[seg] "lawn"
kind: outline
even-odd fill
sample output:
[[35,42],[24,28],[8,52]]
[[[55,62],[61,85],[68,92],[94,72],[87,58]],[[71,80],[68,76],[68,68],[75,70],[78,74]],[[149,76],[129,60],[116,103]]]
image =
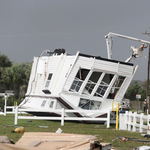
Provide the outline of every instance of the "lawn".
[[[0,115],[0,135],[7,135],[9,139],[11,139],[14,141],[12,142],[17,142],[21,137],[24,134],[20,133],[11,133],[11,131],[20,126],[22,126],[25,128],[25,132],[57,132],[55,131],[59,128],[61,128],[63,133],[70,133],[81,134],[92,135],[96,135],[99,142],[100,141],[102,143],[111,143],[113,148],[121,150],[122,149],[127,150],[131,150],[136,147],[141,146],[147,145],[150,146],[150,142],[142,142],[127,140],[129,141],[123,141],[118,137],[126,137],[130,138],[143,139],[144,141],[144,137],[138,132],[133,132],[118,130],[116,130],[114,125],[111,125],[109,129],[106,128],[106,125],[102,124],[90,124],[75,122],[65,122],[63,127],[62,125],[61,127],[61,123],[60,121],[56,121],[36,120],[18,120],[18,125],[16,126],[14,126],[14,115],[8,115],[6,116]],[[43,128],[46,126],[48,128]]]

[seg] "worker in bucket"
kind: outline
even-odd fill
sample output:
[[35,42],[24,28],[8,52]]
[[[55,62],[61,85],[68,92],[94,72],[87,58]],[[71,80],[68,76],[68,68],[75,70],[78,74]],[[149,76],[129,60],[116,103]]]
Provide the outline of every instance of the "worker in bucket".
[[142,43],[142,44],[139,49],[139,50],[143,51],[144,49],[148,47],[149,46],[144,46],[144,43]]

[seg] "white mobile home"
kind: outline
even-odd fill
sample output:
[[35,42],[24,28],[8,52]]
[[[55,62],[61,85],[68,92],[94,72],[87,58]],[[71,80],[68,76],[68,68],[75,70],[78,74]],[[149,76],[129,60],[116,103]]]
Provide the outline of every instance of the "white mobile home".
[[[28,112],[31,109],[39,109],[39,112],[32,112],[33,114],[38,115],[58,115],[60,114],[41,113],[40,110],[43,109],[61,109],[62,107],[68,109],[76,109],[99,110],[105,110],[111,109],[112,105],[112,100],[114,100],[114,106],[117,102],[121,102],[126,91],[131,81],[134,74],[135,69],[133,64],[106,59],[98,57],[82,54],[78,52],[76,55],[67,55],[66,53],[58,55],[57,53],[52,54],[49,56],[34,57],[29,84],[25,100],[20,104],[21,108]],[[97,117],[103,114],[83,114],[74,114],[77,115],[86,117]]]
[[[68,55],[64,49],[58,49],[53,52],[47,51],[47,56],[42,55],[39,57],[34,57],[32,67],[28,88],[24,101],[20,104],[20,108],[27,112],[35,115],[46,116],[59,116],[59,113],[53,113],[52,110],[56,110],[64,108],[78,110],[82,109],[89,110],[103,110],[103,111],[112,109],[112,100],[114,100],[114,108],[116,107],[118,102],[120,103],[124,97],[124,95],[135,73],[137,68],[133,64],[129,63],[132,57],[138,57],[138,52],[135,48],[132,55],[126,62],[112,60],[111,45],[111,40],[114,35],[121,37],[122,35],[115,34],[110,32],[106,37],[108,55],[108,59],[97,56],[93,56],[77,52],[76,55]],[[94,117],[100,117],[105,114],[95,113],[66,113],[65,116]],[[149,44],[149,42],[125,36],[122,38],[129,38],[129,39],[147,43]],[[47,112],[39,111],[43,109],[50,110]],[[34,112],[33,110],[39,110]],[[136,53],[136,55],[133,54]]]

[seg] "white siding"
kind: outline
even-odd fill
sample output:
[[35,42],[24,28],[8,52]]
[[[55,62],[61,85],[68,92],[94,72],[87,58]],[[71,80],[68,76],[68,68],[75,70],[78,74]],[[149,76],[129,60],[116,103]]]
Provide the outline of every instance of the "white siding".
[[67,79],[66,83],[64,87],[64,89],[68,91],[69,90],[74,79],[79,69],[79,67],[89,69],[90,70],[92,68],[94,60],[93,58],[83,57],[79,56],[77,59],[77,60],[70,73]]
[[[75,60],[76,56],[57,55],[59,56],[42,57],[41,66],[43,66],[41,70],[40,68],[37,74],[36,70],[37,72],[37,67],[36,65],[38,58],[34,58],[34,59],[28,90],[27,94],[28,93],[29,95],[31,88],[33,94],[45,94],[41,91],[45,88],[45,84],[49,73],[52,73],[53,75],[51,79],[50,86],[47,88],[53,93],[51,94],[57,95],[62,94],[60,95],[74,107],[77,107],[79,103],[80,97],[82,94],[77,93],[69,92],[69,90],[76,75],[80,67],[83,68],[90,69],[88,70],[94,69],[98,71],[113,74],[124,76],[126,77],[126,78],[117,95],[115,99],[116,102],[122,100],[123,97],[130,83],[132,77],[133,71],[133,66],[122,64],[117,63],[103,60],[97,60],[97,59],[80,56],[77,57],[76,62]],[[110,100],[106,99],[101,100],[106,102],[104,102],[103,104],[105,109],[105,105],[111,105]],[[32,89],[31,86],[32,82],[33,84]],[[62,89],[64,90],[62,93]],[[89,99],[92,99],[92,95],[91,98]]]
[[[49,106],[50,102],[49,104],[50,100],[49,98],[33,97],[29,97],[31,98],[27,101],[26,106],[29,107],[42,109],[43,107],[41,107],[41,105],[44,99],[45,101],[46,99],[46,103],[44,107],[44,108],[49,108]],[[28,98],[27,97],[27,99],[28,99]]]
[[[42,66],[42,68],[39,73],[38,71],[37,73],[38,67],[40,67],[38,64],[38,59],[37,57],[35,58],[34,59],[31,73],[30,80],[29,82],[27,95],[29,94],[43,94],[42,90],[43,90],[49,73],[54,73],[54,72],[57,67],[57,65],[59,61],[59,57],[53,57],[55,58],[51,57],[43,56],[42,58],[41,56],[42,61],[40,61],[40,65]],[[30,90],[32,90],[31,93],[30,92]]]
[[105,72],[105,71],[108,72],[117,73],[118,71],[118,63],[111,62],[107,61],[99,60],[95,60],[94,65],[94,69],[97,69],[101,70]]
[[[34,59],[31,74],[29,83],[28,88],[27,94],[45,94],[41,91],[46,88],[45,87],[45,86],[49,73],[52,73],[53,75],[51,79],[50,85],[48,89],[53,93],[51,94],[59,94],[61,91],[64,85],[65,81],[67,77],[66,75],[70,69],[71,69],[73,64],[72,64],[75,57],[76,56],[72,56],[61,55],[57,56],[53,56],[49,57],[46,56],[39,58],[43,60],[41,61],[40,62],[38,66],[38,62],[39,62],[37,57],[35,58]],[[37,69],[41,67],[43,69]]]
[[79,103],[80,98],[79,95],[73,94],[74,93],[67,94],[69,93],[64,94],[66,93],[61,93],[61,96],[65,98],[69,103],[71,103],[72,108],[73,107],[77,107]]
[[33,82],[34,80],[36,67],[37,59],[39,58],[35,57],[34,58],[32,63],[31,74],[30,72],[30,77],[28,85],[28,87],[26,95],[30,94],[31,90],[34,86],[35,82]]
[[133,73],[133,66],[126,65],[120,64],[119,63],[118,74],[124,76],[129,76],[130,77]]
[[89,69],[93,68],[94,58],[91,58],[79,56],[77,60],[76,65],[78,65],[78,67],[81,66],[79,67]]
[[[79,69],[79,67],[89,69],[94,69],[98,71],[112,74],[116,74],[117,75],[126,77],[126,78],[117,95],[115,99],[116,102],[120,102],[122,99],[130,83],[132,77],[133,71],[133,66],[128,65],[124,64],[102,60],[92,59],[94,58],[83,57],[79,56],[67,80],[64,89],[65,91],[69,91],[69,90],[76,75]],[[66,99],[70,102],[77,107],[79,102],[79,98],[80,96],[78,92],[75,97],[73,92],[73,94],[72,95],[68,94],[64,95],[65,99]],[[111,101],[107,99],[105,99],[103,104],[104,106],[107,105],[111,106]],[[112,88],[110,86],[110,88],[109,90]],[[108,106],[105,107],[108,108]],[[109,91],[107,92],[109,93]]]
[[64,88],[65,90],[69,90],[70,87],[75,77],[77,72],[78,72],[79,67],[89,69],[89,70],[93,68],[94,69],[99,70],[99,71],[108,73],[121,75],[124,76],[128,76],[130,77],[132,75],[133,71],[133,66],[121,64],[114,62],[107,61],[94,59],[94,58],[83,57],[79,56],[68,78]]
[[[48,57],[40,57],[42,58],[39,58],[43,60],[39,63],[44,63],[40,65],[42,66],[42,68],[41,73],[38,73],[37,71],[36,75],[35,86],[33,92],[33,94],[43,94],[43,92],[42,92],[44,85],[45,87],[45,83],[47,76],[47,72],[49,64],[49,63],[51,59],[48,59]],[[38,67],[40,67],[39,65]]]
[[[109,110],[107,109],[111,110],[112,108],[112,99],[104,99],[102,103],[102,108],[101,106],[102,110]],[[113,106],[116,107],[115,105],[115,101]]]
[[129,85],[132,78],[133,77],[126,77],[126,78],[121,87],[115,98],[116,103],[117,102],[121,102],[121,100],[122,100],[125,93]]
[[68,72],[72,67],[72,63],[74,59],[74,56],[62,56],[62,57],[59,64],[58,63],[57,69],[54,74],[55,77],[52,82],[52,86],[51,87],[49,87],[53,89],[53,93],[56,94],[62,93],[61,92],[64,86],[64,84],[66,81],[67,77],[66,75]]
[[[60,57],[59,55],[59,60],[56,64],[54,60],[54,64],[56,65],[55,68],[55,72],[54,70],[53,74],[50,85],[49,90],[50,88],[51,93],[54,93],[55,91],[56,85],[57,87],[57,83],[59,79],[59,78],[61,75],[61,73],[65,59],[66,58],[65,55],[61,55]],[[61,86],[61,83],[60,84]]]
[[96,69],[97,69],[101,70],[105,72],[105,71],[108,72],[113,73],[124,76],[131,76],[133,72],[133,66],[123,64],[112,62],[100,60],[95,60],[94,67]]

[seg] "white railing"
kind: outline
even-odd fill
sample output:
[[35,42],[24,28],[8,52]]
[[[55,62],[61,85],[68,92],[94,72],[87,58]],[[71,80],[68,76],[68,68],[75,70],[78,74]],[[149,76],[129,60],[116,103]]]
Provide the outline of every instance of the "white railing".
[[[15,110],[16,106],[4,106],[4,116],[6,116],[6,114],[15,114]],[[7,109],[12,109],[12,111],[7,111]],[[6,108],[5,109],[5,107],[6,107]]]
[[[15,112],[15,119],[14,124],[17,125],[18,121],[18,119],[27,119],[42,120],[60,120],[61,122],[61,126],[64,126],[64,122],[65,120],[80,121],[82,120],[87,121],[102,121],[107,122],[107,128],[111,127],[110,126],[110,111],[106,111],[90,110],[68,110],[63,108],[59,110],[56,110],[56,109],[50,112],[51,113],[55,112],[56,114],[56,112],[61,114],[61,117],[51,117],[35,116],[18,116],[18,112],[21,112],[20,111],[20,110],[18,111],[18,106],[17,105]],[[65,113],[79,113],[77,112],[90,113],[97,113],[102,114],[100,113],[107,114],[107,117],[105,118],[93,118],[77,117],[65,117]],[[40,110],[40,112],[49,112],[49,110]],[[30,110],[31,113],[31,111],[34,112],[39,112],[39,110]]]
[[[137,114],[137,112],[132,113],[130,110],[130,112],[126,111],[125,114],[120,114],[119,117],[119,130],[126,130],[136,132],[138,128],[140,133],[141,131],[141,133],[147,131],[147,134],[150,134],[150,122],[149,124],[150,119],[150,115],[144,115],[143,113],[139,114]],[[144,125],[144,123],[145,121],[147,125]]]
[[[4,112],[0,112],[0,115],[2,115],[6,116],[6,114],[15,114],[15,111],[16,107],[19,107],[17,106],[4,106]],[[17,112],[23,114],[28,114],[25,112]],[[11,109],[11,111],[7,111],[7,109]]]
[[[6,90],[5,93],[0,93],[1,96],[4,96],[5,100],[4,110],[4,114],[3,112],[0,112],[0,115],[2,115],[6,116],[7,110],[7,108],[11,108],[12,110],[11,114],[14,110],[13,107],[14,106],[7,106],[7,99],[10,95],[14,95],[12,90]],[[9,112],[8,111],[8,113],[9,113]]]
[[[15,107],[17,106],[4,106],[4,112],[0,112],[0,115],[2,115],[6,116],[6,114],[15,114]],[[7,109],[11,109],[11,111],[7,111]]]

